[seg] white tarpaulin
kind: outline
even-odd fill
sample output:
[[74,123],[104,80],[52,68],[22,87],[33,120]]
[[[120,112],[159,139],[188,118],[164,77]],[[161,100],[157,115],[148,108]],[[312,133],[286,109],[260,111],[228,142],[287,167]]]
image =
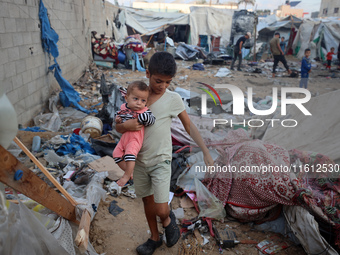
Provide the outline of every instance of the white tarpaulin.
[[147,35],[151,35],[164,30],[164,29],[170,25],[189,25],[189,15],[187,14],[179,13],[155,12],[130,8],[125,8],[125,13],[126,25],[127,25],[135,29],[138,33]]
[[[263,140],[283,147],[287,149],[295,149],[320,153],[329,157],[333,160],[337,160],[340,159],[340,115],[339,106],[340,90],[335,91],[315,97],[303,105],[313,116],[306,116],[294,105],[289,106],[287,109],[287,119],[295,119],[299,124],[295,127],[282,127],[281,125],[269,126],[263,138]],[[278,117],[274,115],[273,119],[278,119]]]
[[225,45],[229,42],[231,33],[232,23],[232,19],[234,10],[226,9],[221,9],[205,7],[190,7],[190,19],[191,45],[197,45],[199,41],[199,35],[207,35],[217,37],[221,37],[220,45]]
[[304,53],[305,49],[309,48],[311,46],[309,45],[311,38],[311,34],[313,30],[315,24],[319,23],[321,22],[317,22],[310,20],[304,20],[301,26],[300,27],[298,32],[293,43],[292,47],[294,51],[294,54],[298,54],[296,55],[299,59],[303,58],[305,54]]

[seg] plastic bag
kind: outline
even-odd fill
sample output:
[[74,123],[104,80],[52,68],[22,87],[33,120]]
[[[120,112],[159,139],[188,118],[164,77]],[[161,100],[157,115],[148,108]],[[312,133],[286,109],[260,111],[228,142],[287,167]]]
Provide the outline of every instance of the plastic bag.
[[199,217],[207,217],[219,220],[226,217],[226,212],[222,203],[222,202],[213,195],[196,177],[195,179],[196,193],[198,205],[200,212]]

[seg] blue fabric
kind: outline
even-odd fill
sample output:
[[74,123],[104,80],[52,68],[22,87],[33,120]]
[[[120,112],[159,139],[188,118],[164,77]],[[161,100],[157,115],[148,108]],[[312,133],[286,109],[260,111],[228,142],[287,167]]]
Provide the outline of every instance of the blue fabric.
[[46,130],[45,130],[40,129],[40,127],[35,127],[37,126],[33,127],[28,127],[24,129],[19,129],[22,131],[39,132],[46,132]]
[[[56,153],[60,155],[74,154],[78,151],[81,150],[85,152],[86,153],[95,154],[95,151],[88,142],[87,142],[80,136],[73,133],[70,138],[70,143],[60,146]],[[64,139],[67,140],[68,138],[68,136],[60,136]]]
[[193,64],[192,69],[194,70],[198,70],[202,71],[205,70],[204,65],[201,63],[195,63],[197,64]]
[[303,57],[301,64],[301,78],[308,78],[309,76],[309,72],[311,69],[311,60],[309,58]]
[[39,10],[39,18],[41,22],[41,33],[42,45],[43,49],[53,56],[55,58],[59,57],[59,53],[57,43],[59,39],[58,35],[51,26],[49,20],[47,13],[47,10],[42,1],[40,1]]
[[78,103],[81,99],[78,92],[74,90],[73,86],[64,78],[63,78],[61,74],[61,70],[58,64],[56,62],[55,64],[50,66],[48,70],[54,70],[54,75],[60,86],[63,91],[59,94],[61,102],[65,108],[73,104],[74,107],[79,110],[89,114],[91,111],[88,110],[79,105]]
[[135,51],[132,55],[132,57],[136,62],[136,67],[138,71],[143,72],[147,70],[143,68],[140,63],[138,55]]

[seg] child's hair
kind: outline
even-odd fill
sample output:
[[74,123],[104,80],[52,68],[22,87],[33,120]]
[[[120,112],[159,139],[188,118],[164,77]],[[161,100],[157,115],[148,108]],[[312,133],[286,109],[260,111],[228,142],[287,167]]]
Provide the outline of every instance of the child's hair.
[[312,50],[308,48],[306,50],[305,48],[305,53],[310,52]]
[[172,54],[171,54],[167,52],[157,52],[152,56],[150,60],[148,69],[151,77],[153,74],[165,75],[173,77],[175,76],[177,70],[177,66]]
[[128,86],[127,90],[127,94],[130,94],[135,88],[141,91],[149,91],[149,89],[145,82],[139,81],[135,81],[131,83]]
[[332,46],[330,50],[331,50],[331,51],[336,49],[333,47]]
[[285,37],[281,37],[281,41],[283,39],[285,39]]

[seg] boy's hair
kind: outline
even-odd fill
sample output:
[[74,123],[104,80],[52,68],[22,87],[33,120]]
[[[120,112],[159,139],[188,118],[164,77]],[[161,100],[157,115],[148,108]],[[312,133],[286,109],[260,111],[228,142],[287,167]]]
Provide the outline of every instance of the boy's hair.
[[334,46],[333,48],[332,46],[330,50],[335,50]]
[[285,37],[281,37],[281,39],[285,39]]
[[127,94],[129,94],[135,89],[137,89],[141,91],[149,91],[149,88],[146,83],[145,83],[141,81],[135,81],[131,83],[128,86],[127,90]]
[[151,77],[153,74],[165,75],[173,77],[175,76],[177,70],[177,66],[172,54],[171,54],[167,52],[157,52],[152,56],[150,60],[148,69]]
[[306,50],[305,48],[305,53],[310,52],[312,50],[308,48]]

